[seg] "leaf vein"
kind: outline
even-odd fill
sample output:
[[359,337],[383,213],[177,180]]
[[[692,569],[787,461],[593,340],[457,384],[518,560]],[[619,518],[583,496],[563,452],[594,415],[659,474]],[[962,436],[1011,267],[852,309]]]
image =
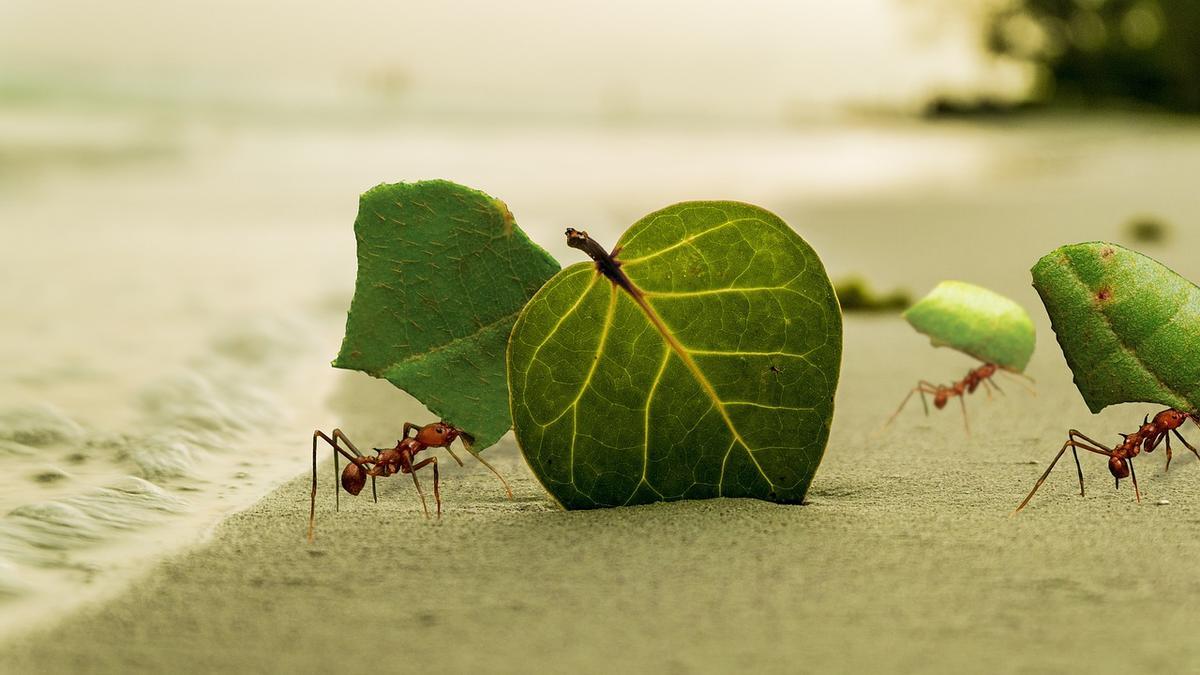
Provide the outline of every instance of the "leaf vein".
[[736,441],[746,448],[748,457],[770,487],[776,487],[751,451],[749,443],[744,440],[729,414],[723,405],[714,387],[696,363],[687,349],[678,340],[646,299],[640,290],[631,281],[632,289],[631,295],[670,347],[678,355],[693,377],[709,397]]
[[735,224],[746,222],[757,222],[768,225],[756,216],[727,220],[722,223],[688,236],[671,245],[640,257],[621,261],[626,266],[633,266],[662,255],[678,248],[689,245],[697,239]]
[[661,496],[660,492],[647,481],[649,458],[650,409],[659,384],[664,374],[670,358],[671,351],[668,345],[664,344],[662,361],[647,395],[647,399],[644,414],[643,455],[643,469],[641,477],[637,485],[633,489],[625,504],[629,504],[642,484],[645,484]]
[[[445,343],[430,348],[423,352],[415,354],[387,365],[379,373],[390,371],[427,358],[434,354],[447,350],[469,340],[478,338],[482,334],[494,327],[508,321],[514,321],[521,311],[517,311],[503,316],[492,322],[481,326],[471,333],[451,340]],[[372,375],[379,376],[373,372]]]

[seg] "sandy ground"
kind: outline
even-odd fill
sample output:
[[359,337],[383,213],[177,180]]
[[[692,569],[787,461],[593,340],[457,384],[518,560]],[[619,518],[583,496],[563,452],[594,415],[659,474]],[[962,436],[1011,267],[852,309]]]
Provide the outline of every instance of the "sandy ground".
[[[359,667],[381,672],[534,671],[622,672],[791,671],[1178,671],[1200,668],[1200,649],[1187,636],[1200,587],[1190,569],[1200,508],[1197,460],[1180,452],[1167,476],[1161,452],[1138,463],[1145,499],[1137,505],[1127,484],[1115,493],[1100,458],[1087,458],[1088,497],[1074,494],[1072,465],[1061,465],[1027,513],[1007,518],[1073,427],[1110,442],[1158,407],[1129,404],[1091,416],[1076,392],[1028,276],[1029,265],[1058,244],[1095,239],[1120,240],[1127,219],[1146,212],[1171,224],[1172,240],[1142,249],[1195,280],[1200,267],[1189,246],[1200,231],[1194,176],[1200,171],[1200,128],[1172,120],[1050,119],[1017,126],[909,125],[884,129],[819,129],[785,134],[493,133],[410,131],[301,139],[247,128],[176,163],[7,186],[0,221],[30,225],[1,231],[24,253],[0,271],[5,327],[0,354],[0,405],[53,402],[92,435],[136,432],[144,390],[181,367],[217,378],[207,354],[243,316],[316,321],[322,330],[263,329],[264,343],[294,377],[254,376],[243,383],[296,414],[260,428],[260,415],[238,421],[267,435],[267,442],[242,435],[203,462],[204,480],[158,481],[192,502],[204,525],[168,519],[161,526],[194,546],[154,563],[171,545],[135,545],[117,528],[109,558],[36,584],[55,597],[49,623],[6,602],[0,672],[303,672]],[[1029,307],[1040,334],[1030,373],[1039,381],[1037,399],[1008,382],[1004,398],[972,397],[972,438],[953,409],[924,418],[916,401],[886,433],[872,435],[916,380],[949,381],[974,364],[953,352],[933,349],[898,317],[848,318],[842,382],[829,450],[804,508],[721,500],[568,514],[554,509],[510,443],[488,451],[514,485],[518,499],[508,503],[490,473],[445,463],[445,517],[426,523],[409,483],[384,482],[379,505],[359,497],[334,514],[328,473],[319,496],[319,540],[305,543],[309,478],[302,474],[195,542],[230,491],[254,496],[305,468],[310,429],[341,426],[365,446],[391,444],[403,421],[424,421],[411,402],[383,381],[328,370],[352,279],[351,196],[379,180],[448,176],[505,197],[528,232],[565,262],[577,255],[560,240],[563,225],[582,225],[609,243],[637,216],[683,198],[737,198],[771,207],[816,247],[833,277],[861,273],[883,291],[899,285],[921,294],[943,278],[986,284]],[[0,456],[0,509],[65,498],[138,468],[97,454],[70,478],[49,485],[33,481],[30,455]],[[144,548],[151,571],[129,584],[110,568]],[[328,386],[336,393],[310,418],[299,400]],[[297,353],[278,351],[275,339],[301,333],[313,340]],[[202,408],[246,410],[216,391]],[[180,427],[166,415],[152,420],[154,432]],[[81,202],[91,218],[69,228]]]
[[[10,672],[327,672],[348,668],[379,672],[615,672],[980,671],[1178,672],[1200,666],[1200,644],[1188,638],[1200,592],[1191,564],[1200,553],[1195,527],[1200,520],[1200,465],[1178,452],[1171,472],[1163,476],[1161,452],[1139,463],[1144,499],[1137,505],[1127,484],[1115,493],[1100,460],[1086,457],[1087,498],[1073,494],[1073,467],[1062,464],[1028,510],[1015,519],[1008,516],[1074,424],[1105,438],[1136,423],[1152,406],[1127,406],[1092,418],[1081,405],[1046,331],[1032,371],[1039,379],[1037,399],[1010,382],[1005,398],[970,400],[975,434],[968,440],[954,409],[923,418],[916,404],[886,433],[871,435],[913,378],[946,378],[970,365],[964,357],[926,347],[898,318],[849,320],[846,365],[833,437],[806,507],[786,507],[753,501],[719,500],[584,512],[559,512],[538,488],[510,440],[489,452],[514,485],[516,498],[507,502],[494,479],[478,466],[445,471],[445,516],[426,522],[410,485],[400,481],[383,483],[379,505],[359,496],[334,514],[327,464],[318,501],[318,541],[305,543],[309,477],[300,476],[220,526],[206,544],[167,561],[121,596],[5,646],[0,658]],[[387,386],[348,374],[332,403],[365,438],[388,438],[379,414],[395,396]]]

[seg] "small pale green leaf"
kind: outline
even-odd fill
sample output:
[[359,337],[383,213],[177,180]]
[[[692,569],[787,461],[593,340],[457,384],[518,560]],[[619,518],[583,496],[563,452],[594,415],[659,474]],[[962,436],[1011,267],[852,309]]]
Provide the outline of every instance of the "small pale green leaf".
[[758,207],[734,202],[690,202],[669,207],[640,219],[615,243],[631,288],[619,288],[590,261],[567,267],[546,284],[526,307],[513,330],[508,355],[514,432],[531,469],[552,495],[567,508],[587,508],[690,498],[751,497],[790,503],[801,502],[823,455],[828,437],[842,349],[842,318],[831,284],[816,253],[777,216]]
[[508,337],[519,312],[536,290],[560,268],[555,260],[520,231],[503,202],[477,191],[444,180],[380,185],[362,195],[355,230],[358,246],[358,276],[342,347],[333,365],[384,378],[416,397],[433,413],[476,437],[477,450],[495,443],[511,426],[504,358]]
[[1127,402],[1157,403],[1189,412],[1200,410],[1200,288],[1155,260],[1115,244],[1099,242],[1062,246],[1044,257],[1032,268],[1033,284],[1043,300],[1062,351],[1075,377],[1075,383],[1093,413],[1113,404]]
[[983,361],[1016,372],[1023,372],[1031,357],[1035,346],[1035,329],[1027,312],[1018,304],[1006,297],[982,287],[960,281],[943,281],[920,301],[904,313],[904,317],[918,331],[929,336],[933,345],[950,347]]

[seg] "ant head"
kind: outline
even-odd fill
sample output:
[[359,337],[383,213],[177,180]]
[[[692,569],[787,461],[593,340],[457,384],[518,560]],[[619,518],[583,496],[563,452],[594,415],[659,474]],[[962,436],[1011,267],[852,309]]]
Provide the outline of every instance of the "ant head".
[[444,421],[440,421],[426,425],[417,432],[416,439],[419,443],[431,447],[448,447],[462,432],[452,425]]
[[1108,464],[1109,469],[1111,474],[1118,480],[1129,477],[1130,473],[1129,465],[1125,458],[1114,455],[1110,457]]

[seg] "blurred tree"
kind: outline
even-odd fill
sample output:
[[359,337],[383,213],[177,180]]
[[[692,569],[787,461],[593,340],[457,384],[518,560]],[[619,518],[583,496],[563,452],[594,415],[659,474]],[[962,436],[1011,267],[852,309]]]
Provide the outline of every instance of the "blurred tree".
[[986,25],[986,47],[993,53],[1042,65],[1042,78],[1034,97],[1092,105],[1121,101],[1148,104],[1166,109],[1196,113],[1200,111],[1200,0],[1010,0],[992,10]]

